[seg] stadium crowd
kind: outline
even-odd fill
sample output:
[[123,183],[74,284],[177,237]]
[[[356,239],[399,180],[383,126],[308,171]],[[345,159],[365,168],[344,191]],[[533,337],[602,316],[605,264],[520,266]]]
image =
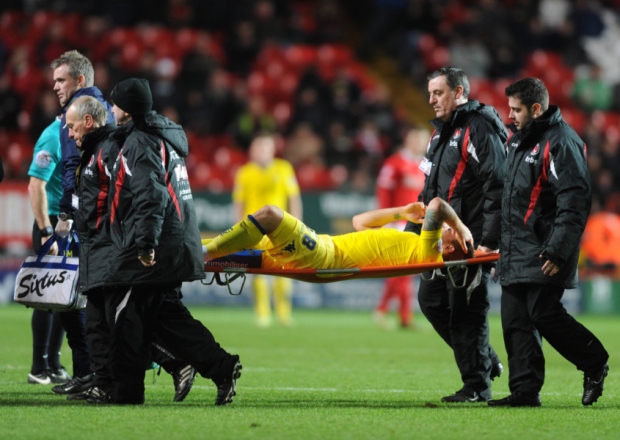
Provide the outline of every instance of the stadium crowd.
[[[0,4],[0,151],[8,180],[25,180],[35,140],[60,110],[52,86],[49,62],[67,50],[77,49],[93,61],[97,86],[109,97],[112,85],[132,75],[149,79],[154,95],[154,108],[184,126],[190,139],[189,171],[194,188],[215,192],[230,191],[236,169],[244,163],[250,139],[258,132],[277,133],[278,153],[294,165],[302,190],[338,189],[372,192],[381,162],[399,147],[411,123],[402,109],[394,107],[389,83],[372,76],[366,64],[372,64],[378,51],[390,55],[423,94],[426,74],[443,65],[455,65],[464,69],[471,81],[471,97],[495,106],[507,122],[506,85],[519,76],[538,76],[551,88],[552,102],[559,104],[566,119],[587,142],[594,190],[593,211],[620,213],[620,76],[615,38],[618,31],[618,1],[515,0],[318,0],[314,1],[254,0],[229,1],[167,0],[120,2],[38,0],[10,0]],[[352,49],[351,35],[359,35],[357,49]]]

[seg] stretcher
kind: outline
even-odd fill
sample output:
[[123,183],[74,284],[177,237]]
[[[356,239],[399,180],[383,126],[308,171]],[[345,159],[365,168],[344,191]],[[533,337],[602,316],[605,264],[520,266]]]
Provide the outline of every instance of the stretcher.
[[[479,252],[472,258],[452,261],[378,267],[319,269],[265,269],[252,262],[252,257],[260,259],[260,254],[256,251],[244,251],[224,258],[210,261],[204,265],[205,272],[213,275],[202,283],[208,285],[215,283],[222,286],[227,286],[231,295],[238,295],[242,293],[247,274],[258,274],[284,277],[311,283],[328,283],[361,278],[383,278],[403,276],[431,272],[425,279],[433,279],[437,277],[448,277],[456,288],[464,288],[467,281],[469,267],[477,265],[477,274],[468,286],[468,297],[476,284],[476,278],[480,277],[481,265],[495,263],[499,258],[499,253],[484,254]],[[240,277],[242,285],[233,292],[231,284]],[[462,270],[461,283],[457,283],[455,273]]]

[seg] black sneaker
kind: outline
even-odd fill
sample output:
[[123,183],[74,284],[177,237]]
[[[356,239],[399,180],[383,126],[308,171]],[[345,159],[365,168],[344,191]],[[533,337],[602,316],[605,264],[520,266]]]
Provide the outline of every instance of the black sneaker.
[[70,381],[72,378],[64,368],[65,367],[62,367],[58,369],[53,369],[50,376],[52,383],[59,384],[64,384]]
[[38,374],[34,374],[30,373],[29,372],[27,382],[30,384],[38,384],[47,385],[52,383],[52,376],[51,372],[46,370]]
[[541,407],[541,402],[539,394],[532,396],[519,393],[514,393],[504,398],[495,400],[489,400],[488,405],[492,407]]
[[187,365],[172,373],[171,374],[173,378],[175,390],[174,402],[182,402],[189,393],[193,385],[196,374],[196,370],[190,365]]
[[79,393],[86,390],[92,386],[93,374],[88,375],[83,377],[75,377],[67,383],[60,385],[54,386],[52,389],[53,392],[57,394],[72,394]]
[[72,401],[85,401],[88,395],[88,393],[89,389],[83,391],[71,394],[67,394],[67,400]]
[[242,364],[240,363],[238,355],[232,355],[232,368],[225,379],[217,385],[217,394],[215,402],[216,407],[232,403],[233,398],[236,394],[236,381],[241,375]]
[[605,378],[608,374],[609,369],[607,363],[598,372],[591,376],[584,375],[584,390],[582,399],[582,403],[585,407],[593,404],[593,403],[597,402],[598,398],[602,396],[603,392],[603,387]]
[[493,364],[490,373],[490,380],[492,381],[496,378],[500,377],[503,372],[504,368],[501,362],[498,362]]
[[86,391],[86,402],[93,404],[110,404],[112,403],[110,395],[102,388],[97,386],[93,386]]
[[481,393],[472,390],[468,390],[464,388],[449,396],[442,397],[441,402],[448,403],[468,403],[485,402],[489,400],[491,396],[487,397],[483,394],[491,394],[489,393]]

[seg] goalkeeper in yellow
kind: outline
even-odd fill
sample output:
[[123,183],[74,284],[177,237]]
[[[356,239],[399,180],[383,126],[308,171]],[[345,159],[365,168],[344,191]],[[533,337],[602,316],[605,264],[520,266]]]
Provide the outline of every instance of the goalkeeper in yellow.
[[[299,186],[292,165],[287,161],[275,157],[276,149],[274,138],[270,135],[259,135],[253,139],[249,149],[249,162],[240,168],[235,177],[233,197],[235,221],[239,221],[266,205],[273,205],[289,212],[297,218],[302,219],[302,205]],[[279,322],[283,325],[288,326],[292,323],[292,280],[282,277],[272,278],[274,306],[275,313]],[[271,301],[269,287],[269,277],[261,275],[255,275],[253,279],[254,303],[256,317],[258,325],[264,327],[271,325]]]
[[[207,242],[205,260],[207,261],[246,249],[264,250],[262,257],[262,268],[274,269],[285,269],[377,267],[455,260],[473,257],[473,238],[469,230],[458,217],[453,209],[443,199],[435,198],[426,207],[421,201],[400,207],[374,210],[353,217],[353,225],[357,232],[334,236],[318,235],[299,220],[276,206],[266,205],[212,240]],[[382,227],[391,222],[403,219],[422,224],[421,235]]]

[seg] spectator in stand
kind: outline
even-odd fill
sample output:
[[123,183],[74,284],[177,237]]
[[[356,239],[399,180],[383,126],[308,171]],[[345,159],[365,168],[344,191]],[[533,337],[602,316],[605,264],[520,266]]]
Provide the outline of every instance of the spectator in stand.
[[348,171],[352,171],[355,167],[355,162],[353,152],[353,141],[346,128],[345,124],[337,120],[333,121],[329,123],[328,132],[325,144],[325,161],[328,166],[331,167],[338,165],[343,165]]
[[[361,89],[357,83],[342,69],[337,74],[333,81],[330,83],[329,118],[330,121],[341,121],[347,130],[351,130],[359,124],[359,121],[364,110],[361,100]],[[366,108],[366,111],[371,112],[370,108]]]
[[[386,159],[380,170],[377,182],[376,194],[378,208],[391,208],[405,205],[417,199],[424,186],[425,174],[419,167],[425,155],[430,134],[427,130],[414,128],[406,134],[402,147],[395,153]],[[386,327],[386,315],[391,300],[395,299],[398,303],[399,322],[401,327],[406,328],[412,325],[413,276],[386,278],[382,296],[375,310],[375,317],[381,327]],[[401,221],[394,221],[387,226],[402,230],[406,224],[406,220]]]
[[483,43],[481,39],[470,30],[461,34],[457,32],[451,39],[449,46],[450,62],[455,65],[462,66],[463,70],[467,71],[470,78],[486,78],[492,61],[490,53]]
[[276,127],[276,123],[272,114],[267,111],[266,104],[263,96],[259,95],[253,95],[248,98],[246,109],[240,113],[233,127],[234,137],[236,142],[242,149],[247,150],[254,136],[262,132],[273,133]]
[[337,2],[334,2],[330,0],[320,0],[316,7],[316,28],[320,30],[317,34],[317,44],[324,44],[337,43],[345,41],[344,37],[346,32],[343,28],[342,24],[345,19],[341,9],[341,5]]
[[227,69],[245,79],[250,73],[252,64],[260,50],[260,46],[256,34],[255,26],[253,22],[248,20],[241,20],[235,24],[234,28],[226,33],[226,39],[224,43],[225,51],[227,55]]
[[354,137],[354,149],[358,166],[364,162],[371,165],[370,171],[374,175],[376,175],[383,160],[389,148],[387,138],[383,137],[379,129],[374,120],[370,119],[365,119],[361,124]]
[[602,16],[600,3],[587,0],[575,0],[569,13],[568,17],[572,24],[576,38],[599,38],[605,29],[605,24]]
[[[239,222],[265,205],[274,205],[283,209],[300,219],[302,218],[302,204],[299,187],[294,169],[288,161],[276,157],[276,146],[274,137],[270,135],[259,135],[253,139],[249,151],[249,162],[240,168],[236,174],[233,195],[235,222]],[[258,326],[267,327],[272,324],[269,278],[273,280],[273,296],[275,313],[280,324],[287,326],[292,325],[292,284],[290,279],[281,277],[270,277],[254,275],[253,282],[255,314]]]
[[153,66],[153,70],[154,78],[152,82],[153,86],[153,96],[155,108],[163,108],[167,106],[174,106],[178,108],[182,107],[183,95],[180,91],[175,81],[176,69],[175,63],[170,58],[161,58],[156,60]]
[[362,118],[372,122],[386,143],[383,147],[387,152],[393,145],[397,145],[400,140],[401,127],[399,122],[396,117],[392,98],[390,90],[385,83],[378,83],[375,88],[363,94],[362,99]]
[[284,153],[284,157],[292,164],[294,168],[298,168],[299,166],[308,164],[313,165],[323,165],[323,159],[324,141],[312,128],[309,123],[301,123],[293,128],[292,133],[288,136]]
[[29,132],[31,139],[35,139],[57,118],[59,113],[57,96],[55,94],[52,90],[44,90],[39,97],[38,102],[32,113],[30,123]]
[[230,85],[230,81],[227,73],[222,67],[216,67],[212,72],[208,82],[205,98],[209,109],[208,132],[212,135],[219,135],[227,133],[238,116],[243,104],[235,95]]
[[194,44],[183,57],[179,74],[177,76],[176,81],[178,88],[183,94],[193,90],[203,90],[206,84],[210,79],[214,69],[218,68],[216,60],[209,54],[209,46],[211,37],[204,32],[198,35]]
[[292,112],[292,116],[289,123],[292,128],[302,123],[308,124],[314,132],[321,135],[324,133],[326,125],[326,110],[318,95],[317,90],[310,87],[308,87],[301,90],[295,103]]
[[579,73],[574,83],[571,93],[572,98],[580,109],[586,112],[590,113],[596,110],[606,110],[610,109],[612,104],[613,90],[612,85],[602,77],[602,70],[600,66],[592,63],[591,65],[578,70]]
[[22,107],[22,97],[12,89],[9,76],[6,74],[0,75],[0,128],[4,128],[10,130],[15,130],[19,128],[18,119],[19,113]]
[[[258,44],[262,47],[267,44],[272,44],[280,42],[285,34],[283,22],[286,17],[279,16],[276,12],[276,6],[273,0],[256,0],[254,3],[253,18]],[[284,2],[278,2],[281,6],[288,5]],[[278,11],[281,13],[286,11]]]
[[8,73],[12,90],[16,92],[21,96],[23,108],[29,110],[33,108],[36,103],[40,91],[47,83],[40,68],[36,64],[31,62],[32,48],[25,44],[19,46],[13,50],[5,71]]
[[202,91],[198,90],[192,90],[183,96],[183,104],[179,106],[181,121],[181,123],[188,131],[200,136],[204,136],[208,133],[209,125],[209,121],[211,118],[211,111]]
[[45,33],[43,37],[39,42],[36,49],[37,59],[37,65],[46,66],[65,52],[70,49],[71,45],[65,38],[65,24],[62,19],[53,19],[45,28]]
[[384,43],[394,28],[400,28],[405,16],[408,0],[373,0],[371,9],[372,13],[368,13],[370,21],[365,27],[365,31],[358,49],[358,56],[365,60],[371,59],[375,55],[374,52],[378,47]]

